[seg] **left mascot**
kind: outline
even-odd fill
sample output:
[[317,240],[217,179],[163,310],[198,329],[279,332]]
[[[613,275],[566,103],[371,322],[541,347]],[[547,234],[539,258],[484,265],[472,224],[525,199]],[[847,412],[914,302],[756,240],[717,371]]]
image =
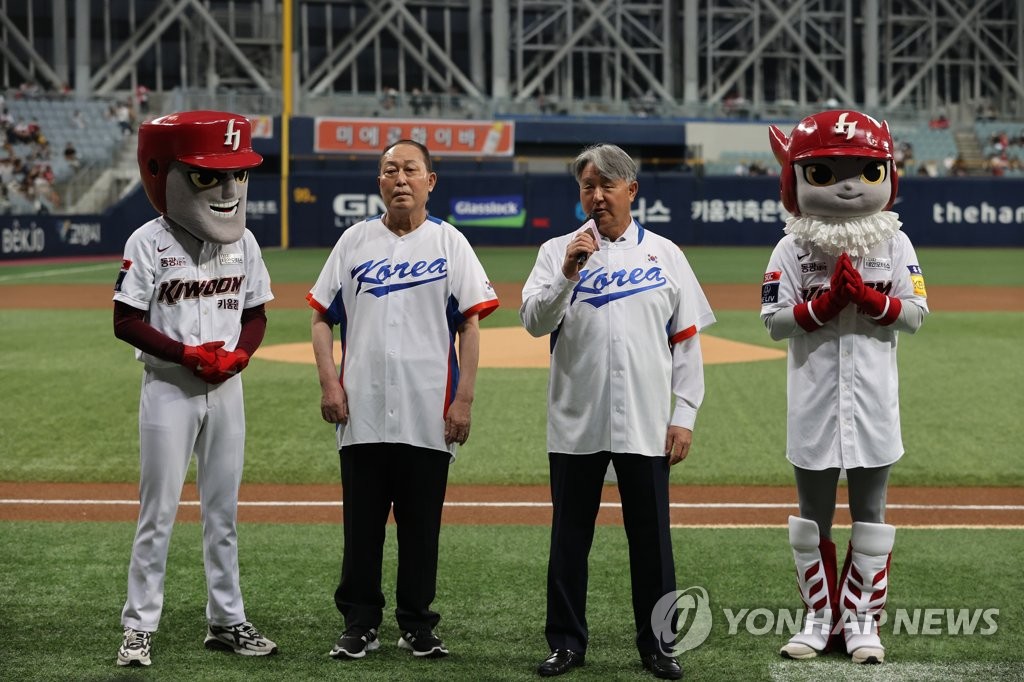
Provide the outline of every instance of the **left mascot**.
[[216,111],[189,111],[159,117],[139,128],[138,163],[146,195],[160,215],[136,229],[127,241],[114,295],[114,335],[132,345],[144,367],[139,412],[140,462],[140,510],[128,573],[127,598],[122,612],[123,638],[116,659],[118,666],[148,666],[151,662],[152,636],[159,626],[170,537],[191,456],[196,456],[207,594],[205,647],[258,657],[277,652],[277,644],[263,636],[246,617],[240,588],[236,520],[245,444],[245,418],[241,374],[263,339],[267,322],[264,304],[273,299],[269,274],[254,235],[244,226],[249,172],[264,160],[252,148],[250,122],[241,115]]

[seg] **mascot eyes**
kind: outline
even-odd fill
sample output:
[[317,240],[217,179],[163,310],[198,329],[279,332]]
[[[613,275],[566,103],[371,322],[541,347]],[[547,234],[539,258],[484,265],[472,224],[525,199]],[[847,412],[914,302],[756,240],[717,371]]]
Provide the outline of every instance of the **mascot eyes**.
[[[202,169],[191,169],[188,174],[190,182],[198,189],[209,189],[218,185],[225,181],[229,174],[221,172]],[[241,183],[247,182],[248,176],[248,170],[239,170],[229,173],[234,177],[236,182]]]
[[833,171],[829,166],[822,164],[810,164],[803,167],[803,175],[809,185],[816,187],[828,186],[837,183],[837,178]]
[[880,184],[885,181],[887,174],[886,164],[878,162],[874,162],[867,165],[862,172],[861,179],[865,184],[874,185]]
[[[832,185],[839,181],[834,171],[828,165],[812,163],[803,167],[803,174],[808,184],[814,187],[823,187]],[[864,167],[860,176],[862,182],[869,185],[877,185],[883,183],[887,176],[887,167],[885,163],[879,162],[871,162]]]

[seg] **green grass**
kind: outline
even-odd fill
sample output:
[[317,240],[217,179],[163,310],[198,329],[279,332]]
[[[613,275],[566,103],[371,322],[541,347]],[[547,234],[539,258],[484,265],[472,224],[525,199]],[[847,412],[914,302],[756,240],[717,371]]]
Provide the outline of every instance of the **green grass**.
[[[0,402],[1,480],[46,481],[134,481],[137,477],[137,409],[141,367],[126,344],[113,338],[108,310],[61,311],[58,318],[50,311],[0,310],[0,373],[4,378]],[[1019,443],[1024,442],[1024,399],[1017,387],[1024,384],[1024,315],[1013,313],[933,313],[918,334],[900,336],[902,420],[907,454],[893,470],[893,485],[1024,485],[1024,472],[1019,465]],[[785,458],[785,360],[707,366],[707,394],[698,418],[691,458],[672,472],[674,483],[791,485],[792,475]],[[246,372],[247,443],[246,482],[308,483],[334,481],[338,476],[332,430],[319,417],[319,389],[313,366],[261,360],[258,353]],[[482,369],[479,374],[472,437],[451,470],[452,483],[546,483],[545,432],[547,370]],[[756,315],[741,311],[721,311],[709,333],[734,340],[782,348],[769,340]],[[264,343],[308,342],[308,314],[301,310],[275,310]]]
[[[251,660],[202,650],[204,592],[199,525],[183,523],[174,532],[166,590],[166,607],[150,671],[117,670],[113,663],[134,524],[4,523],[0,523],[0,674],[3,680],[423,680],[530,680],[547,649],[542,634],[548,528],[451,526],[444,528],[437,607],[444,616],[440,629],[454,653],[447,661],[414,661],[393,649],[397,634],[390,618],[384,621],[383,648],[365,661],[341,664],[325,656],[342,625],[331,598],[340,567],[341,533],[336,525],[243,525],[240,532],[242,582],[249,616],[283,647],[272,660]],[[998,630],[993,636],[899,635],[882,628],[889,655],[883,668],[857,668],[837,655],[804,664],[783,664],[776,651],[788,634],[729,633],[724,610],[798,607],[785,529],[753,530],[674,530],[679,587],[704,586],[710,595],[714,624],[709,641],[683,657],[689,680],[846,679],[1022,679],[1024,642],[1020,530],[899,530],[889,608],[999,608]],[[128,346],[112,337],[110,310],[0,310],[0,481],[138,481],[137,410],[141,369]],[[1024,314],[935,311],[918,334],[900,336],[901,400],[906,455],[893,470],[892,485],[1024,485],[1020,456],[1024,407]],[[706,367],[707,395],[697,423],[692,457],[673,470],[673,483],[793,485],[785,457],[785,360]],[[257,354],[246,373],[248,441],[245,482],[338,483],[338,462],[331,428],[319,418],[319,392],[314,367],[265,361]],[[451,483],[547,483],[544,431],[547,370],[482,369],[478,382],[472,438],[451,470]],[[570,675],[575,680],[646,680],[633,651],[627,553],[622,528],[599,527],[591,560],[590,604],[591,644],[586,667]],[[923,250],[919,252],[929,285],[1024,285],[1023,249]],[[686,249],[700,279],[708,283],[758,283],[771,249]],[[118,261],[0,267],[0,299],[6,283],[113,283]],[[327,250],[266,251],[267,262],[275,282],[313,282]],[[753,311],[719,311],[711,335],[775,348]],[[479,249],[492,281],[522,281],[532,265],[536,249]],[[304,310],[274,309],[265,343],[309,342],[309,314]],[[393,609],[394,547],[389,535],[384,591]],[[518,325],[516,310],[498,310],[484,325]]]
[[[140,368],[128,346],[113,337],[109,310],[72,310],[59,312],[59,327],[52,311],[0,310],[0,372],[4,378],[0,402],[0,437],[6,455],[0,459],[0,480],[43,480],[134,481],[137,475],[137,414]],[[1024,441],[1024,396],[1015,388],[1024,384],[1024,314],[997,312],[934,312],[918,334],[900,336],[901,411],[906,455],[893,470],[893,485],[1024,485],[1019,443]],[[704,484],[749,483],[792,485],[792,473],[785,459],[785,360],[707,367],[707,395],[698,416],[690,459],[673,470],[673,482]],[[250,482],[326,482],[338,477],[332,429],[319,418],[319,389],[313,367],[262,360],[257,353],[246,373],[248,443],[245,479]],[[473,433],[451,472],[454,483],[547,483],[545,440],[547,370],[482,369],[479,374],[473,413]],[[732,340],[784,348],[769,340],[756,314],[743,311],[721,311],[709,333]],[[309,316],[304,310],[273,310],[265,343],[307,342]]]
[[[394,604],[394,528],[390,528],[384,573],[385,611],[381,649],[362,661],[338,662],[325,656],[342,626],[332,598],[339,570],[341,544],[339,528],[329,525],[243,525],[240,529],[240,566],[247,616],[280,645],[280,655],[267,659],[250,659],[203,650],[205,594],[198,523],[179,523],[170,552],[163,619],[154,641],[153,667],[143,673],[116,669],[114,664],[133,524],[3,523],[0,528],[2,546],[26,549],[0,554],[0,625],[4,680],[290,680],[355,678],[367,680],[534,680],[534,667],[547,652],[543,631],[548,528],[447,526],[442,532],[438,593],[434,606],[443,615],[439,629],[453,653],[447,660],[417,661],[395,649],[398,634],[391,615]],[[1019,571],[1020,552],[1006,552],[1018,530],[900,530],[893,559],[889,612],[899,609],[999,609],[995,634],[966,636],[893,634],[892,621],[882,629],[888,663],[874,674],[899,672],[899,666],[923,665],[934,671],[965,663],[1020,666],[1024,640]],[[674,530],[679,590],[699,585],[708,591],[713,625],[708,641],[682,658],[689,680],[767,680],[780,662],[777,651],[789,632],[754,635],[742,624],[731,634],[728,619],[743,610],[799,608],[786,530]],[[641,670],[633,647],[627,551],[622,528],[599,527],[591,557],[588,615],[592,637],[585,668],[572,674],[578,680],[650,680]],[[786,664],[840,679],[857,668],[839,655],[818,662]],[[837,544],[845,546],[847,535],[837,530]],[[984,557],[985,571],[977,571],[976,557]]]

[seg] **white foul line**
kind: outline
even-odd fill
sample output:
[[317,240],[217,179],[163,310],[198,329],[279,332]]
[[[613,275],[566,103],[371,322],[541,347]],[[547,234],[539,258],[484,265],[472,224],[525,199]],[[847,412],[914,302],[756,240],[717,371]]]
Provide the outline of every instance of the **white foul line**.
[[26,272],[8,275],[0,275],[0,282],[10,282],[29,279],[62,275],[70,273],[85,272],[94,270],[105,269],[109,270],[113,273],[111,268],[118,265],[118,259],[114,258],[109,261],[84,266],[57,268],[49,270]]
[[[913,510],[992,511],[1024,511],[1024,505],[887,504],[886,509]],[[84,499],[21,499],[8,498],[0,500],[0,504],[15,505],[111,505],[138,505],[138,500]],[[797,505],[786,503],[670,503],[670,508],[677,509],[794,509]],[[550,508],[550,502],[512,501],[483,502],[467,501],[445,501],[445,507],[477,508]],[[330,507],[342,505],[342,500],[330,501],[239,501],[239,507]],[[622,504],[617,502],[604,502],[599,505],[603,508],[620,509]],[[199,501],[193,500],[180,501],[180,506],[199,506]]]

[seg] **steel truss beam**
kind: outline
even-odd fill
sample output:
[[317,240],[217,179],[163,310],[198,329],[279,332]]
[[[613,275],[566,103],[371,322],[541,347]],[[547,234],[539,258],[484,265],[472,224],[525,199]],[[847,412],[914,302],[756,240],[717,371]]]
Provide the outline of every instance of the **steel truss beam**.
[[[58,88],[60,73],[68,73],[67,49],[53,49],[54,35],[67,35],[67,24],[86,20],[94,33],[87,54],[92,64],[74,90],[105,94],[124,89],[126,81],[210,89],[225,82],[237,89],[275,95],[283,64],[295,64],[299,112],[304,98],[380,94],[387,88],[453,91],[483,103],[506,103],[522,109],[541,94],[568,104],[582,100],[622,106],[640,97],[658,102],[661,112],[686,114],[742,100],[756,112],[780,103],[806,110],[828,100],[881,112],[923,112],[982,103],[1008,115],[1024,115],[1024,0],[515,0],[88,0],[80,0],[56,16],[51,0],[0,0],[0,79],[36,77]],[[286,6],[294,12],[296,58],[281,57],[280,15]],[[91,16],[76,17],[85,8]]]

